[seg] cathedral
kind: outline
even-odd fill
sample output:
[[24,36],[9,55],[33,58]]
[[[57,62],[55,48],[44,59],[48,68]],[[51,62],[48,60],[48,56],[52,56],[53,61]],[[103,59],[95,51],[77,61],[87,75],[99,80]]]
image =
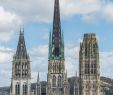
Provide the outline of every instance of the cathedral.
[[[48,65],[47,82],[46,89],[46,93],[45,95],[72,95],[72,94],[70,94],[70,87],[69,82],[67,76],[67,72],[65,68],[65,52],[64,39],[64,35],[61,27],[60,14],[60,5],[59,0],[55,0],[54,8],[53,27],[52,31],[50,33],[49,38],[49,42]],[[73,95],[100,95],[100,75],[99,68],[100,70],[99,61],[99,49],[97,40],[95,34],[89,33],[91,34],[84,34],[84,38],[82,43],[80,43],[79,60],[79,79],[76,73],[76,78],[78,79],[75,79],[73,91]],[[29,55],[27,51],[24,36],[24,30],[20,30],[19,40],[18,43],[16,52],[13,58],[12,65],[12,74],[10,90],[10,95],[41,95],[41,85],[39,75],[39,73],[38,72],[36,87],[34,88],[36,88],[34,92],[31,91],[31,63]]]

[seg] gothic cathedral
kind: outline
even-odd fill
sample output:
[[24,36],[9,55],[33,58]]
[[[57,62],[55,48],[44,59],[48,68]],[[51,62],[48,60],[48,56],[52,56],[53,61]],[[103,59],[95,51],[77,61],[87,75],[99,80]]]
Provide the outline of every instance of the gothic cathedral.
[[[61,28],[60,13],[60,7],[59,0],[55,0],[54,8],[53,27],[52,32],[50,32],[49,41],[49,45],[48,64],[48,71],[47,78],[46,93],[43,95],[71,95],[70,93],[70,89],[67,76],[67,72],[65,69],[65,60],[64,39],[63,32]],[[100,95],[100,77],[99,54],[99,50],[98,43],[96,37],[96,35],[92,33],[88,33],[90,34],[84,34],[84,38],[80,45],[79,58],[79,78],[77,77],[77,73],[75,79],[73,95]],[[18,40],[18,43],[17,50],[13,58],[12,65],[12,75],[10,91],[10,95],[41,95],[41,85],[39,77],[39,73],[37,79],[36,88],[34,92],[31,91],[31,69],[30,58],[27,52],[24,36],[24,29],[22,32],[20,28],[19,42]]]
[[53,29],[52,34],[50,31],[49,44],[49,51],[48,66],[47,82],[47,91],[46,95],[69,95],[69,86],[67,76],[67,74],[65,70],[65,64],[64,49],[64,43],[63,32],[61,30],[60,15],[59,0],[55,0],[54,10],[54,14]]

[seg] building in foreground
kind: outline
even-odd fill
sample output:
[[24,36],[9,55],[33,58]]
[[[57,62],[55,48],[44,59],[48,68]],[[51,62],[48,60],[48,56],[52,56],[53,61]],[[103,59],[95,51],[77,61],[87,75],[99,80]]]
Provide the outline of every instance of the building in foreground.
[[100,95],[100,75],[99,68],[100,70],[99,61],[99,50],[98,43],[96,37],[96,35],[94,34],[84,34],[84,38],[82,43],[80,45],[79,60],[79,95]]

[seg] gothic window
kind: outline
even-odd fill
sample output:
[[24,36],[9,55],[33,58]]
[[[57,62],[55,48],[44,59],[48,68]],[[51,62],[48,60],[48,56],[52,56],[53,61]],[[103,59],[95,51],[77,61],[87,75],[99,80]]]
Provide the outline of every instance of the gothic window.
[[23,84],[23,95],[24,95],[24,93],[25,89],[24,91],[25,86]]
[[17,63],[15,65],[15,72],[16,76],[20,76],[20,65],[21,64]]
[[61,64],[59,64],[59,72],[61,72],[61,68],[62,70],[61,65]]
[[25,74],[25,65],[23,63],[22,68],[22,76],[26,75]]
[[27,85],[25,83],[23,86],[23,95],[27,95]]
[[57,69],[56,68],[57,63],[55,63],[55,74]]
[[93,74],[93,69],[91,69],[91,74]]
[[93,88],[95,88],[94,84],[93,83]]
[[56,87],[56,76],[53,76],[53,81],[52,79],[53,83],[52,81],[53,87]]
[[88,88],[87,85],[86,83],[86,88]]
[[90,64],[85,64],[85,74],[89,74],[90,72]]
[[27,85],[25,85],[25,95],[27,95]]
[[15,90],[16,95],[19,95],[20,93],[20,85],[18,84],[17,83],[15,88],[17,89],[15,89],[16,91]]
[[87,52],[87,45],[85,48],[85,54],[86,58],[88,53]]
[[61,87],[62,82],[61,81],[61,76],[58,76],[58,87]]
[[17,77],[17,64],[15,64],[15,73]]
[[28,71],[28,65],[26,63],[25,68],[25,77],[27,75]]
[[96,64],[94,64],[94,68],[96,68]]
[[15,91],[16,95],[18,95],[18,89],[16,84],[15,89]]
[[25,65],[24,64],[22,65],[23,71],[25,69]]
[[53,63],[53,73],[55,70],[55,65]]

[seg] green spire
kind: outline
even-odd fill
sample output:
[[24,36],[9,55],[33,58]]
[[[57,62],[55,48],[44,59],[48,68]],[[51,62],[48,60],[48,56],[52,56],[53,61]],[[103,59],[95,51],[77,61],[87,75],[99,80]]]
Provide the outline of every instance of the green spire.
[[62,30],[61,42],[61,54],[63,60],[64,58],[64,35]]
[[49,59],[51,59],[52,55],[52,47],[51,43],[52,45],[51,36],[51,32],[50,30],[49,39],[49,52],[48,56],[49,54]]
[[48,53],[49,57],[49,60],[55,59],[58,60],[64,60],[64,41],[63,32],[61,30],[60,13],[59,0],[55,0],[54,11],[53,26],[52,34],[50,31],[49,44],[49,55]]

